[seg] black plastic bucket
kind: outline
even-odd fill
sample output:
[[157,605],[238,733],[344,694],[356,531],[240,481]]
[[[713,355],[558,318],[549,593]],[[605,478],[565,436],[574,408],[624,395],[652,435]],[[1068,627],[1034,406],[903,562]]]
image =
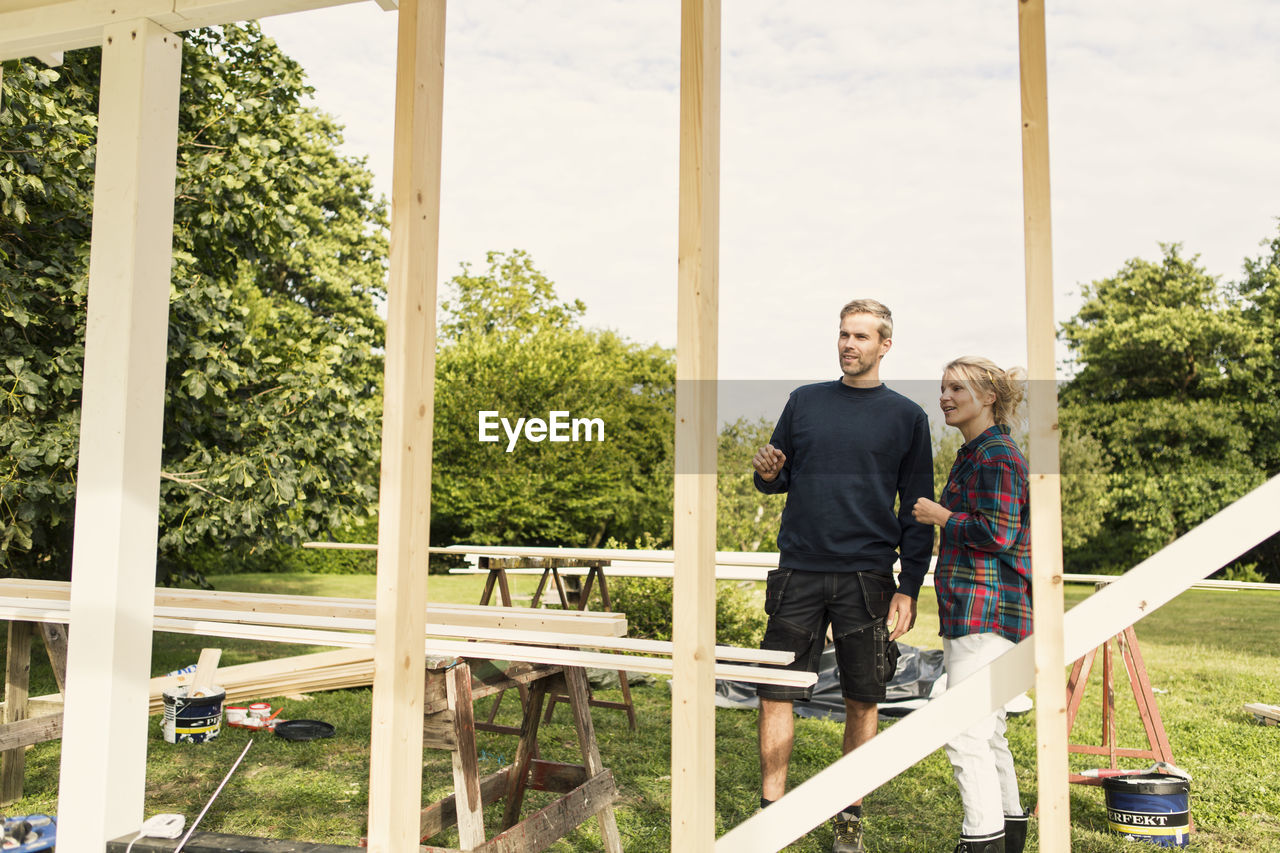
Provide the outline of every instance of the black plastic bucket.
[[226,695],[222,687],[214,687],[208,695],[192,698],[187,697],[188,687],[181,686],[163,691],[164,713],[162,728],[164,740],[170,743],[202,743],[218,736],[222,717],[222,705]]
[[1109,829],[1129,839],[1143,841],[1162,846],[1186,847],[1190,844],[1189,780],[1177,776],[1153,773],[1107,777],[1103,781]]

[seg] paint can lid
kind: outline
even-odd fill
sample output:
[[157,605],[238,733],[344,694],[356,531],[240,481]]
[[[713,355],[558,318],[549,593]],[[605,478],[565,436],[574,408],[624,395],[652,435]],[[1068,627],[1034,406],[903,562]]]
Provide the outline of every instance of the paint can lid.
[[1103,789],[1110,791],[1136,794],[1155,795],[1182,794],[1189,792],[1189,780],[1174,775],[1157,773],[1143,773],[1110,777],[1103,779]]

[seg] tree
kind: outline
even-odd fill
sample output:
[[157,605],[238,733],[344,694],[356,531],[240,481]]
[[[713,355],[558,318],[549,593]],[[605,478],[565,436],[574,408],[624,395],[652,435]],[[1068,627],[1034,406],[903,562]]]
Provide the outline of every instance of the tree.
[[[1245,278],[1232,290],[1254,334],[1253,346],[1265,355],[1259,360],[1254,378],[1254,418],[1251,426],[1255,435],[1255,459],[1264,469],[1268,477],[1280,476],[1280,394],[1276,393],[1280,384],[1280,296],[1280,234],[1265,243],[1265,254],[1253,259],[1246,259],[1244,266]],[[1280,582],[1280,534],[1276,534],[1243,556],[1240,561],[1241,565],[1261,567],[1260,577]]]
[[[613,332],[584,328],[582,303],[559,301],[552,283],[534,267],[526,252],[489,252],[486,272],[475,275],[467,264],[449,283],[438,339],[432,493],[432,541],[499,544],[596,546],[610,537],[629,542],[647,531],[669,541],[672,492],[671,455],[674,427],[674,362],[670,350],[628,342]],[[554,416],[564,419],[567,441],[552,441],[547,428]],[[573,441],[573,420],[598,421],[601,428],[578,429]],[[488,420],[490,441],[481,441],[482,412]],[[544,432],[524,428],[531,419],[543,422]]]
[[1254,319],[1192,258],[1183,258],[1177,245],[1165,245],[1160,263],[1131,259],[1117,275],[1084,287],[1084,305],[1062,328],[1078,371],[1062,392],[1063,431],[1097,443],[1099,466],[1107,470],[1108,515],[1097,531],[1068,556],[1068,566],[1078,570],[1123,571],[1175,539],[1263,481],[1267,473],[1257,425],[1265,405],[1258,396],[1258,372],[1269,357],[1260,344]]
[[719,437],[719,460],[717,508],[717,539],[720,550],[741,551],[777,551],[776,541],[786,496],[763,494],[755,488],[751,459],[758,449],[768,443],[772,433],[773,424],[763,419],[752,421],[741,418],[722,428]]
[[[183,572],[194,550],[215,548],[241,558],[267,542],[295,542],[370,512],[375,495],[382,326],[374,305],[384,289],[385,213],[364,163],[339,155],[340,131],[332,120],[302,103],[309,92],[301,70],[252,24],[185,33],[168,356],[159,557],[163,575]],[[57,71],[26,62],[6,63],[0,129],[0,250],[2,379],[6,390],[0,444],[6,463],[0,474],[0,558],[11,573],[65,578],[69,567],[84,329],[100,50],[71,51]]]

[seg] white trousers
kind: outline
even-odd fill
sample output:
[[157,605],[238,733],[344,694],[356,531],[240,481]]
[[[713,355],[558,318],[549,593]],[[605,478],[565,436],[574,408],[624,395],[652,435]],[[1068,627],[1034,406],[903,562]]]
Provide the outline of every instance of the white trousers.
[[[952,739],[945,747],[960,791],[964,812],[962,835],[979,836],[1003,831],[1005,815],[1021,815],[1022,811],[1012,756],[1006,738],[1006,714],[1003,708]],[[982,633],[953,638],[943,638],[944,665],[947,675],[948,687],[957,684],[1015,645],[996,633]]]

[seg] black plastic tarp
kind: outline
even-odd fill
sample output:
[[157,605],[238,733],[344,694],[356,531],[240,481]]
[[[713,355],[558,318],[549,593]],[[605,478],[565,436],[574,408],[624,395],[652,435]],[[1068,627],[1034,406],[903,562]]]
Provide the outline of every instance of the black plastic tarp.
[[[924,705],[932,694],[935,684],[943,675],[943,654],[941,650],[916,648],[899,642],[900,656],[895,674],[886,691],[886,700],[878,706],[881,717],[901,717]],[[821,657],[818,678],[811,701],[795,701],[794,710],[798,716],[844,720],[844,707],[835,660],[835,646],[828,644]],[[757,708],[758,704],[755,684],[716,680],[716,703],[718,707]]]

